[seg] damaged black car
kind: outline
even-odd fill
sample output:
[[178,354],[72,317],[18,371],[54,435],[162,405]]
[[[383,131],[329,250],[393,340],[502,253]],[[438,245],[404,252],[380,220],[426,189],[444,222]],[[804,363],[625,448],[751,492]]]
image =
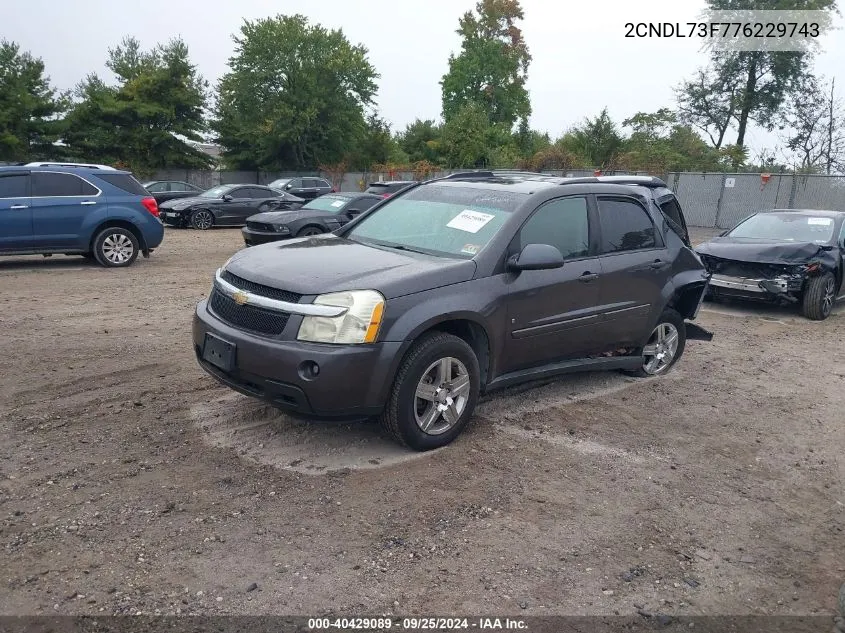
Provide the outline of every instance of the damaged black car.
[[711,274],[708,292],[710,298],[733,298],[799,305],[804,316],[813,320],[824,320],[831,314],[835,302],[843,293],[843,257],[845,253],[845,212],[816,210],[774,210],[754,214],[720,236],[697,246],[696,250]]

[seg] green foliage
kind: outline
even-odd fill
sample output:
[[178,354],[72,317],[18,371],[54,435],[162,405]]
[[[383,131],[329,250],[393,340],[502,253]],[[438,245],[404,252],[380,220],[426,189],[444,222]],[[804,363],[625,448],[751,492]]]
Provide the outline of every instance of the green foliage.
[[440,143],[442,131],[440,126],[436,125],[433,120],[424,120],[416,119],[413,123],[409,124],[397,139],[399,146],[404,153],[408,155],[410,162],[426,161],[433,164],[440,163]]
[[364,108],[371,103],[376,90],[377,73],[367,58],[367,49],[362,45],[352,46],[341,30],[328,30],[319,25],[310,25],[303,15],[280,16],[274,18],[246,21],[235,39],[235,55],[229,60],[230,71],[221,79],[213,126],[219,143],[225,148],[224,157],[229,165],[238,169],[295,170],[311,169],[320,164],[340,161],[365,134]]
[[398,162],[394,159],[401,158],[403,154],[399,154],[397,144],[391,133],[389,124],[374,112],[368,116],[364,127],[356,144],[356,148],[352,162],[353,167],[364,171],[369,170],[373,164],[383,164],[391,162]]
[[622,146],[623,140],[616,125],[610,117],[605,107],[600,114],[592,119],[587,118],[579,125],[573,126],[558,142],[561,148],[572,154],[583,158],[587,165],[605,169],[611,165]]
[[184,141],[202,141],[201,132],[205,129],[204,114],[207,98],[207,84],[190,61],[187,47],[183,41],[175,39],[150,51],[143,51],[137,39],[127,38],[118,47],[109,50],[108,68],[117,75],[118,85],[109,86],[95,75],[90,75],[77,87],[75,104],[66,118],[63,138],[72,157],[82,160],[123,164],[142,175],[168,167],[203,168],[210,166],[210,158]]
[[49,78],[44,75],[44,65],[41,59],[35,58],[28,52],[21,52],[17,43],[1,40],[0,45],[0,161],[15,162],[56,157],[57,148],[52,145],[59,138],[60,126],[56,118],[67,106],[65,98],[50,87]]
[[491,128],[487,115],[480,105],[473,102],[469,102],[459,109],[451,119],[444,124],[442,134],[442,154],[448,167],[483,167],[488,164],[490,145],[488,144]]
[[524,17],[518,0],[481,0],[476,5],[476,14],[467,11],[460,20],[460,27],[457,32],[462,37],[462,50],[457,56],[451,55],[449,59],[449,71],[441,80],[443,117],[447,123],[461,112],[468,103],[478,104],[491,123],[504,125],[510,130],[518,120],[526,120],[531,112],[530,100],[525,85],[531,57],[521,31],[515,24]]

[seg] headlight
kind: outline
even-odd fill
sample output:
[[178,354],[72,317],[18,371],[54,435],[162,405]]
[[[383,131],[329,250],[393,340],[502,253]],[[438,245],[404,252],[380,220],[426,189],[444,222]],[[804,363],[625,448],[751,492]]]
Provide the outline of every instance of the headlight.
[[348,307],[347,313],[337,317],[304,316],[297,338],[301,341],[341,344],[350,344],[373,343],[377,338],[385,307],[385,299],[379,292],[371,290],[363,290],[323,294],[314,299],[314,304]]
[[274,228],[276,232],[286,234],[290,233],[290,230],[288,226],[284,225],[274,225]]

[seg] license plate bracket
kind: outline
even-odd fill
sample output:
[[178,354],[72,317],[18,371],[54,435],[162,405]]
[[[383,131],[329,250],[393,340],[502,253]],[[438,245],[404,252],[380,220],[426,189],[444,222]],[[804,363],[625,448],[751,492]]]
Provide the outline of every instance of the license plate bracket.
[[203,348],[203,360],[226,372],[232,371],[235,365],[236,347],[235,345],[210,333],[206,333]]

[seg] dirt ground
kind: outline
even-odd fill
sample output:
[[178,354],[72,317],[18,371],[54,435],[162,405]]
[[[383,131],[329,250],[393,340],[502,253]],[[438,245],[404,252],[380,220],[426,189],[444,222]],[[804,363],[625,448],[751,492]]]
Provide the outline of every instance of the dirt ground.
[[670,614],[832,614],[845,572],[845,457],[845,309],[819,324],[783,310],[705,304],[699,322],[716,334],[712,343],[691,341],[677,369],[662,379],[636,380],[613,374],[579,375],[544,385],[512,390],[483,402],[467,432],[450,447],[423,456],[399,450],[370,425],[327,426],[301,423],[217,384],[196,366],[191,348],[190,326],[194,304],[208,292],[213,271],[240,247],[239,230],[190,231],[169,229],[161,250],[127,270],[108,271],[74,257],[0,259],[0,347],[5,366],[0,374],[0,537],[3,553],[0,611],[5,614],[372,614],[625,615],[641,610]]

